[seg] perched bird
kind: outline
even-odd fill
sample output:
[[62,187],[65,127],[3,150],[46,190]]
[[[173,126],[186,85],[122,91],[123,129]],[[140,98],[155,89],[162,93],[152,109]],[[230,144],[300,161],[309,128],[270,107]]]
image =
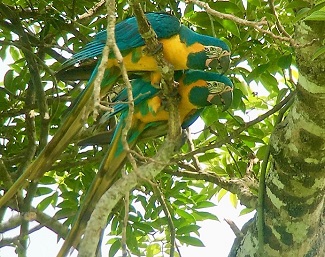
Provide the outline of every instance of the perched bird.
[[[176,70],[187,69],[189,68],[194,69],[216,68],[225,71],[229,65],[229,48],[222,40],[208,36],[198,34],[182,25],[176,17],[168,14],[160,13],[148,13],[146,16],[156,32],[161,43],[166,60],[172,64]],[[99,60],[96,66],[90,65],[93,71],[85,89],[52,139],[37,157],[25,170],[23,174],[19,177],[5,194],[0,199],[0,207],[10,200],[22,187],[28,185],[29,181],[36,180],[42,177],[45,172],[49,170],[54,162],[71,141],[74,136],[78,133],[84,123],[84,112],[93,92],[95,78],[98,71]],[[146,55],[146,49],[145,44],[138,31],[138,25],[134,17],[118,23],[115,30],[117,43],[124,56],[124,60],[127,70],[132,71],[157,71],[157,65],[153,56]],[[92,42],[85,46],[85,48],[75,55],[63,65],[63,69],[58,73],[58,77],[73,74],[73,69],[68,67],[80,61],[91,59],[96,57],[100,58],[104,46],[106,41],[106,30],[97,34]],[[102,84],[102,90],[107,91],[113,85],[120,75],[120,71],[114,56],[110,56],[107,66]],[[85,74],[89,71],[82,66],[82,73]],[[85,78],[88,79],[91,73],[88,73]],[[78,76],[74,79],[83,79]],[[158,81],[151,81],[155,83]]]
[[[65,256],[71,247],[77,247],[86,225],[94,209],[95,205],[103,194],[108,190],[117,178],[120,170],[126,159],[127,153],[124,149],[122,143],[121,134],[126,122],[126,118],[128,114],[129,106],[126,102],[128,97],[125,90],[115,99],[114,111],[104,116],[107,119],[120,112],[119,122],[116,128],[108,151],[102,162],[94,180],[87,193],[71,229],[57,257]],[[203,108],[212,104],[222,106],[224,110],[228,109],[232,101],[232,94],[233,86],[230,80],[225,76],[215,73],[196,70],[188,70],[184,72],[180,71],[175,73],[175,78],[178,83],[178,88],[179,101],[178,106],[181,124],[184,129],[190,126],[198,117]],[[166,130],[160,130],[161,125],[165,128],[169,118],[169,114],[164,103],[164,98],[160,90],[155,87],[151,84],[150,79],[139,78],[132,81],[132,85],[134,101],[134,110],[132,118],[132,124],[127,136],[127,141],[131,149],[135,146],[142,135],[159,136],[166,134]]]
[[[230,50],[226,43],[219,39],[210,36],[199,34],[181,24],[175,16],[164,13],[147,13],[146,17],[157,35],[158,40],[162,44],[164,57],[167,61],[173,65],[175,70],[194,69],[199,69],[201,70],[209,68],[217,70],[220,73],[224,73],[229,67],[229,62]],[[138,25],[135,17],[131,17],[117,24],[115,30],[116,43],[123,56],[123,61],[125,66],[128,71],[158,71],[158,67],[155,58],[147,53],[145,43],[138,31]],[[62,80],[88,80],[91,74],[96,76],[98,68],[98,61],[96,67],[96,62],[88,62],[78,67],[70,67],[78,62],[93,60],[95,57],[100,58],[107,39],[107,31],[104,30],[95,35],[94,39],[82,49],[63,64],[61,70],[57,73],[57,77]],[[103,87],[110,87],[117,80],[120,75],[120,71],[119,66],[112,52],[105,67],[107,67],[105,77],[110,79],[104,79]]]

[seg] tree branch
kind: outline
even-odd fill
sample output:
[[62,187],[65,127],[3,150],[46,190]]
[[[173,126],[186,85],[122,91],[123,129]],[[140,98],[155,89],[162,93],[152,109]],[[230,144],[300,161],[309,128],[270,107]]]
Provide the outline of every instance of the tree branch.
[[175,244],[176,234],[175,226],[173,222],[172,216],[169,209],[165,198],[163,194],[163,193],[158,185],[154,183],[151,183],[151,185],[163,209],[165,215],[167,219],[169,229],[170,233],[170,250],[169,255],[170,257],[174,257],[176,242]]
[[[162,49],[158,48],[160,51],[154,55],[162,73],[162,88],[163,92],[167,97],[169,116],[169,126],[167,139],[154,158],[155,162],[150,163],[139,168],[125,177],[117,181],[101,198],[97,204],[95,209],[89,220],[85,234],[80,246],[79,256],[93,256],[95,251],[94,247],[98,244],[98,230],[105,227],[107,214],[110,213],[115,204],[125,195],[125,191],[131,190],[138,182],[137,173],[141,173],[141,179],[152,179],[164,169],[173,154],[180,135],[180,123],[177,105],[177,99],[170,97],[173,93],[175,89],[173,85],[173,67],[164,60]],[[138,22],[140,35],[143,36],[149,51],[153,52],[157,52],[157,47],[155,46],[160,46],[155,33],[151,28],[145,17],[140,5],[133,0],[131,4]],[[112,1],[107,0],[108,15],[114,11],[115,1],[111,0]]]
[[179,166],[183,169],[177,171],[166,169],[165,172],[172,175],[180,176],[189,178],[193,178],[197,180],[202,180],[213,183],[223,188],[232,193],[237,195],[241,202],[241,203],[250,208],[256,208],[257,204],[257,196],[251,192],[257,192],[258,185],[252,180],[248,178],[238,179],[229,179],[219,176],[213,172],[206,170],[201,170],[199,171],[192,167],[188,165],[180,164]]
[[281,41],[289,42],[291,46],[296,47],[302,47],[297,43],[295,42],[293,38],[285,36],[286,37],[276,35],[270,31],[264,29],[261,27],[267,25],[267,21],[265,20],[264,19],[258,22],[254,22],[245,20],[233,15],[229,14],[225,14],[217,11],[211,8],[210,8],[209,4],[198,0],[187,0],[205,9],[208,14],[215,16],[221,19],[226,19],[231,20],[241,25],[252,27],[259,32],[270,36],[275,39],[277,39]]

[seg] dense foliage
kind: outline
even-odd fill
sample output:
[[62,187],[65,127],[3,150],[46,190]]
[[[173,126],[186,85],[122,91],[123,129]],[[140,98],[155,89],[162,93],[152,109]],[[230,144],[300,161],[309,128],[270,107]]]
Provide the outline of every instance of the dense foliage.
[[[306,1],[289,1],[231,0],[227,1],[208,1],[210,8],[224,14],[231,14],[230,18],[223,18],[217,13],[209,12],[190,1],[140,1],[145,12],[159,11],[173,13],[187,26],[200,33],[219,37],[228,44],[232,52],[230,69],[226,74],[234,83],[234,102],[226,113],[213,106],[206,108],[201,116],[205,126],[185,143],[171,161],[169,166],[155,178],[154,185],[144,180],[130,195],[130,207],[126,229],[128,250],[136,256],[155,256],[162,251],[168,253],[171,247],[170,240],[175,232],[177,244],[203,245],[198,236],[199,227],[196,222],[209,219],[218,220],[217,216],[205,209],[215,205],[214,195],[220,198],[228,191],[238,195],[231,199],[236,206],[238,198],[248,208],[243,212],[250,212],[257,207],[258,184],[261,172],[269,161],[269,139],[275,125],[281,121],[291,102],[292,94],[295,90],[298,76],[294,51],[296,45],[292,38],[295,23],[302,20],[325,19],[318,16],[323,3],[313,8]],[[97,32],[107,27],[105,4],[95,7],[96,1],[23,1],[3,0],[0,4],[0,58],[10,66],[0,85],[0,184],[2,192],[6,191],[41,151],[56,131],[66,116],[71,105],[83,89],[86,81],[62,82],[55,79],[55,73],[69,56],[85,45]],[[79,147],[77,143],[89,136],[105,130],[91,115],[85,121],[84,127],[40,181],[31,184],[5,207],[0,212],[1,219],[8,208],[22,213],[31,212],[36,213],[36,220],[44,225],[46,216],[43,212],[50,206],[55,207],[55,215],[51,219],[60,220],[64,226],[52,222],[46,225],[63,237],[67,228],[72,222],[77,209],[106,151],[108,146]],[[110,232],[110,257],[120,248],[125,207],[122,201],[109,216]],[[165,138],[142,141],[136,151],[146,157],[153,157]],[[17,226],[22,225],[19,244],[16,240],[2,244],[16,247],[22,257],[28,232],[27,220],[23,218]],[[132,7],[127,0],[117,1],[116,13],[118,22],[133,15]],[[315,60],[325,51],[321,48],[312,53]],[[139,164],[151,161],[145,158],[138,158]],[[130,171],[132,167],[127,164],[126,169]],[[110,92],[109,97],[115,94]]]

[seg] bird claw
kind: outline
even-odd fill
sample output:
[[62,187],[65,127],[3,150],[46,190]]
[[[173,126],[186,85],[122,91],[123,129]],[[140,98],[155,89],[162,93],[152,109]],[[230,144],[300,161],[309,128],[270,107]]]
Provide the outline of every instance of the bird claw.
[[163,45],[160,41],[158,45],[155,49],[150,49],[147,47],[143,48],[143,53],[146,55],[150,56],[155,55],[161,51],[162,51],[163,47]]

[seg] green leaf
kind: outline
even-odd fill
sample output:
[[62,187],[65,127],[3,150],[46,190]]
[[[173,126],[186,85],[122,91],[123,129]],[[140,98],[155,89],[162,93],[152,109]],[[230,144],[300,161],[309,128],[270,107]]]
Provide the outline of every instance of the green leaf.
[[76,209],[72,209],[70,208],[68,209],[62,209],[58,211],[57,211],[55,215],[59,217],[67,217],[72,216],[76,214]]
[[207,126],[210,126],[219,116],[219,112],[217,108],[205,108],[201,114],[201,116],[204,122]]
[[219,192],[218,194],[218,198],[217,198],[220,203],[220,200],[224,197],[227,192],[228,194],[228,191],[222,188]]
[[177,239],[182,243],[184,243],[190,245],[199,247],[203,247],[205,246],[200,239],[194,237],[188,236],[177,236]]
[[53,207],[54,209],[56,207],[58,200],[59,194],[56,190],[53,194],[53,195],[52,199],[51,204]]
[[238,200],[237,195],[230,193],[229,197],[230,201],[234,208],[236,208],[238,204]]
[[195,220],[194,216],[185,211],[181,209],[176,209],[175,211],[179,216],[184,218],[190,223],[195,223],[196,220]]
[[246,107],[244,103],[243,104],[243,99],[245,99],[246,98],[244,94],[243,95],[242,91],[236,88],[233,91],[233,98],[232,107],[235,109],[239,109],[243,111],[244,112],[246,111]]
[[235,83],[235,89],[239,89],[243,94],[243,95],[247,96],[251,94],[252,93],[251,89],[247,86],[247,84],[243,82],[238,82],[240,83]]
[[307,7],[308,6],[308,2],[301,0],[294,0],[296,1],[292,1],[288,3],[287,8],[299,8],[299,9],[303,7]]
[[135,228],[137,228],[147,233],[153,232],[154,231],[152,227],[149,225],[145,223],[141,222],[134,222],[134,224],[133,224]]
[[159,244],[157,243],[153,243],[155,244],[149,244],[151,245],[147,246],[146,251],[146,257],[152,257],[160,253],[161,252],[161,248]]
[[264,156],[265,158],[266,151],[268,146],[266,145],[262,145],[264,146],[259,147],[258,152],[257,150],[256,156],[259,160],[263,160]]
[[202,208],[208,208],[216,206],[213,202],[207,201],[202,201],[198,203],[195,207],[195,209]]
[[193,215],[197,221],[201,221],[211,219],[209,220],[214,220],[219,221],[218,217],[215,215],[209,212],[200,212],[196,211],[192,213],[194,214]]
[[68,199],[66,200],[64,200],[60,203],[59,203],[57,207],[64,209],[73,209],[78,207],[78,205],[76,201],[72,201]]
[[261,1],[259,0],[250,0],[246,1],[250,4],[251,4],[255,6],[260,7],[261,5]]
[[188,186],[189,185],[185,182],[176,182],[174,187],[172,187],[169,191],[168,189],[168,193],[171,192],[172,192],[172,195],[176,193],[178,193],[183,190],[185,190]]
[[12,90],[13,89],[12,86],[14,71],[12,70],[8,70],[5,75],[4,78],[4,82],[3,80],[4,85],[8,90]]
[[36,192],[36,196],[39,196],[51,193],[53,190],[51,188],[45,187],[38,187]]
[[285,69],[289,68],[292,62],[292,55],[290,54],[291,55],[287,55],[281,56],[278,60],[277,65],[283,69]]
[[273,92],[276,93],[279,91],[278,85],[278,81],[276,79],[272,74],[265,72],[260,76],[260,80],[263,86],[271,93]]
[[37,205],[37,209],[41,210],[39,211],[44,211],[51,203],[53,199],[54,194],[52,195],[51,195],[45,198]]
[[238,137],[246,143],[246,144],[253,143],[254,143],[253,147],[255,144],[256,143],[260,143],[265,144],[265,143],[262,139],[252,136],[241,135]]
[[241,210],[240,215],[244,215],[252,212],[256,210],[253,208],[243,208],[245,209]]
[[114,216],[111,222],[111,231],[117,231],[118,227],[119,223],[120,224],[119,220],[117,216]]
[[20,57],[19,51],[18,51],[16,47],[12,47],[8,48],[10,49],[10,54],[11,56],[15,61],[19,59]]
[[221,23],[223,27],[234,35],[238,37],[239,38],[240,38],[240,34],[237,24],[234,22],[233,21],[224,19],[224,20],[221,21]]
[[79,196],[80,195],[76,192],[70,191],[65,191],[67,192],[63,192],[60,196],[65,199],[69,199],[74,200],[78,198]]
[[304,8],[303,8],[298,11],[295,18],[294,18],[292,22],[293,24],[304,18],[310,10],[310,8],[306,8],[308,7]]
[[205,153],[204,154],[199,156],[198,158],[200,162],[206,162],[219,156],[220,155],[215,152],[207,152]]
[[282,100],[283,100],[285,96],[286,96],[289,91],[289,89],[287,88],[282,88],[279,92],[277,96],[276,104],[277,103],[278,103]]
[[307,16],[304,20],[320,21],[324,21],[325,19],[325,11],[319,10],[320,11],[316,11],[311,14],[312,15]]
[[183,226],[177,229],[176,234],[179,235],[188,234],[192,232],[197,232],[198,230],[199,228],[200,230],[200,226],[192,224],[193,225],[189,225]]
[[43,184],[52,184],[56,183],[56,182],[55,178],[50,176],[45,175],[41,178],[40,183]]
[[222,12],[234,14],[241,14],[245,11],[241,3],[243,3],[240,1],[236,3],[233,3],[229,1],[219,1],[213,2],[209,3],[209,4],[211,8],[220,11],[218,12]]
[[318,48],[315,52],[312,57],[312,60],[314,60],[325,53],[325,46],[321,46],[323,47]]
[[120,239],[117,238],[113,244],[111,246],[109,252],[109,257],[111,257],[115,256],[118,251],[121,247],[121,244]]
[[248,75],[246,79],[247,83],[251,83],[250,82],[257,79],[258,78],[268,69],[269,65],[270,64],[263,64],[259,65]]

